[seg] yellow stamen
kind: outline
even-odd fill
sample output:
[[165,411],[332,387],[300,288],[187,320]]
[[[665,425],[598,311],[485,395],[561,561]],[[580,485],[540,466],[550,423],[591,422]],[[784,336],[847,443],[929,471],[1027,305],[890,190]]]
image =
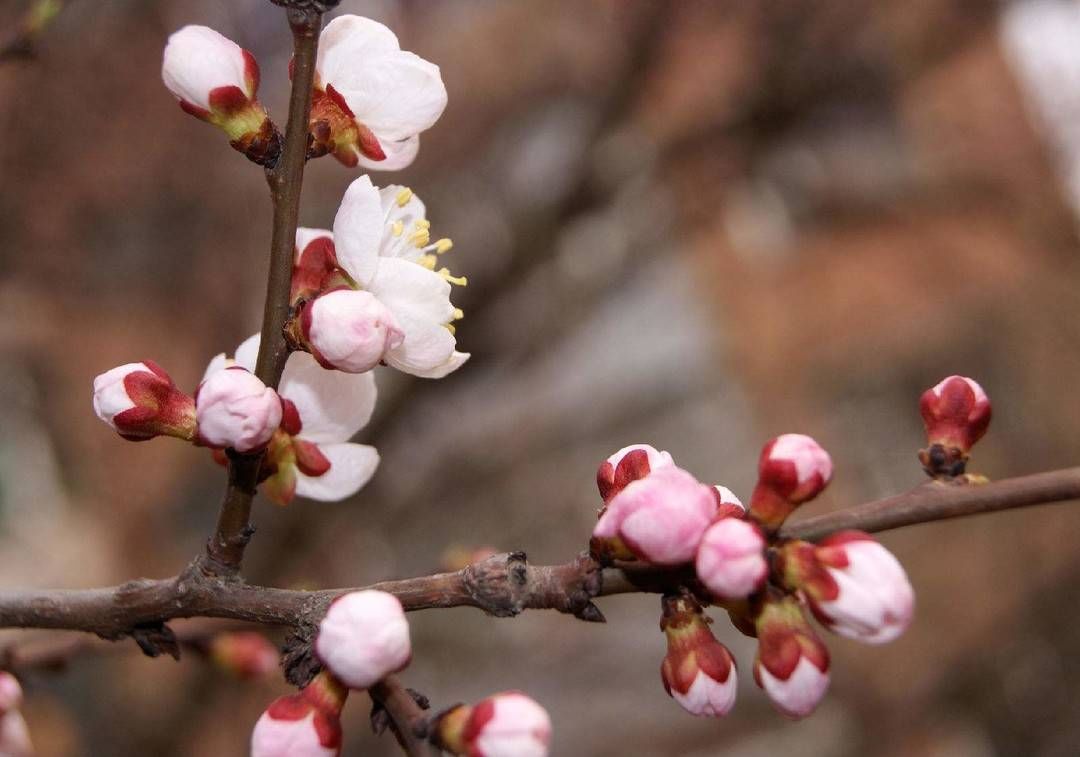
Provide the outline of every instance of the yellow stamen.
[[459,320],[463,318],[464,314],[463,310],[459,308],[455,308],[453,312],[453,320]]
[[440,255],[449,251],[453,246],[452,240],[448,238],[443,238],[435,241],[435,252]]
[[413,195],[412,190],[406,187],[400,190],[396,196],[395,200],[397,205],[400,207],[404,207],[409,202]]
[[393,236],[397,237],[401,236],[404,230],[404,225],[402,221],[398,220],[393,222],[392,227],[392,232]]
[[438,271],[438,274],[450,283],[459,286],[467,286],[467,278],[463,276],[461,277],[456,277],[452,276],[449,270],[445,267]]
[[418,263],[426,269],[434,271],[437,260],[434,255],[424,255],[419,259]]
[[430,229],[431,224],[429,220],[425,219],[420,219],[414,222],[417,229]]
[[430,240],[430,232],[426,229],[418,229],[411,234],[408,238],[408,241],[418,248],[426,246]]
[[444,324],[444,326],[452,335],[456,335],[456,328],[453,324],[449,323],[448,324]]

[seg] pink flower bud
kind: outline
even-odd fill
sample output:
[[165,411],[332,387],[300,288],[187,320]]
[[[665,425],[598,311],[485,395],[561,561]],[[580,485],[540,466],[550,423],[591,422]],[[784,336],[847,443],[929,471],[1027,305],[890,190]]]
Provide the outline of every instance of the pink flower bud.
[[756,625],[759,644],[754,666],[754,680],[763,689],[776,709],[792,719],[798,719],[813,713],[829,687],[829,657],[827,649],[810,627],[797,600],[790,596],[767,600],[756,620]]
[[695,565],[698,578],[713,594],[720,598],[729,600],[742,599],[759,590],[765,582],[769,569],[765,554],[766,543],[764,535],[755,524],[731,516],[718,521],[706,530],[699,546]]
[[436,724],[434,738],[441,748],[454,754],[470,757],[547,757],[551,735],[551,724],[549,715],[539,704],[521,692],[509,691],[490,696],[472,707],[460,706],[442,715]]
[[858,531],[847,531],[830,535],[816,546],[805,542],[789,542],[780,551],[779,567],[789,587],[802,591],[815,615],[822,623],[839,635],[872,644],[886,643],[898,637],[910,624],[914,611],[914,593],[903,567],[891,553],[869,535]]
[[259,68],[253,56],[234,42],[208,27],[191,25],[183,28],[171,35],[164,51],[162,73],[164,83],[186,112],[223,129],[231,139],[234,147],[260,163],[274,163],[280,152],[280,138],[256,97],[259,81]]
[[23,697],[21,685],[14,675],[6,671],[0,671],[0,714],[16,709],[21,705]]
[[666,692],[687,711],[696,716],[720,717],[727,714],[734,706],[737,689],[737,678],[735,664],[729,650],[715,639],[699,606],[687,597],[665,598],[661,627],[667,636],[668,652],[661,666],[661,676]]
[[207,446],[219,448],[232,448],[241,453],[251,452],[266,445],[282,420],[282,407],[277,393],[248,371],[238,366],[230,366],[210,374],[199,387],[196,396],[196,407],[199,442]]
[[647,444],[636,444],[622,448],[601,464],[597,473],[597,482],[599,490],[605,504],[631,482],[645,477],[653,470],[674,465],[671,455],[665,451],[659,451]]
[[119,366],[94,378],[93,408],[98,417],[117,431],[124,438],[135,441],[166,435],[191,440],[196,436],[195,402],[191,397],[179,391],[167,373],[151,360]]
[[369,688],[387,675],[404,669],[411,659],[411,647],[408,624],[401,603],[391,594],[374,590],[366,590],[346,594],[333,601],[321,623],[314,647],[318,657],[335,676],[350,688],[359,689]]
[[280,697],[271,704],[256,723],[251,740],[251,757],[337,757],[340,753],[342,738],[340,714],[347,692],[324,673],[318,676],[298,694]]
[[717,512],[717,498],[713,489],[698,482],[692,475],[681,469],[669,465],[627,485],[611,500],[592,533],[594,540],[619,539],[638,558],[657,565],[677,565],[692,561],[703,534]]
[[278,649],[263,634],[253,631],[236,631],[217,634],[210,643],[210,656],[219,667],[242,679],[249,679],[261,677],[277,669],[279,657]]
[[751,499],[750,515],[770,531],[776,530],[797,506],[817,496],[831,480],[833,468],[829,454],[811,437],[800,434],[783,434],[764,445],[759,461],[759,479]]
[[958,376],[950,376],[924,392],[920,399],[920,410],[927,433],[929,449],[920,452],[920,459],[930,475],[942,475],[955,476],[963,473],[968,454],[976,442],[985,434],[992,416],[992,408],[988,397],[980,385],[970,378]]
[[321,296],[307,304],[302,311],[301,326],[304,341],[309,350],[323,367],[353,373],[363,373],[375,367],[389,350],[399,347],[404,340],[404,333],[392,313],[369,292],[346,289],[340,289]]
[[0,716],[0,754],[4,757],[32,757],[34,751],[26,722],[22,714],[16,710],[11,710]]

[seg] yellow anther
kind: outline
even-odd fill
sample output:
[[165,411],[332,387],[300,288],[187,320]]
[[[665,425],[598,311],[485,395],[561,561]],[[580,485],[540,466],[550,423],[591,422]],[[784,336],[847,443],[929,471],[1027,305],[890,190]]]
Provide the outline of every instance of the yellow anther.
[[418,262],[423,267],[433,271],[435,267],[437,258],[435,256],[429,254],[421,257]]
[[464,314],[463,310],[459,308],[455,308],[453,312],[453,320],[459,320],[464,318]]
[[449,251],[453,246],[452,240],[448,238],[443,238],[435,241],[435,252],[438,254],[443,254]]
[[467,286],[467,278],[463,276],[461,277],[456,277],[452,276],[449,270],[445,267],[438,271],[438,274],[450,283],[459,286]]
[[418,247],[425,247],[430,241],[430,232],[426,229],[418,229],[411,234],[408,238],[409,242]]
[[418,229],[430,229],[431,224],[429,220],[425,219],[420,219],[415,221],[415,227]]
[[402,221],[398,220],[393,222],[392,227],[392,232],[393,236],[397,237],[401,236],[404,230],[404,225]]
[[412,190],[406,187],[398,192],[395,199],[396,203],[399,207],[403,207],[409,202],[413,195]]
[[452,335],[456,335],[456,327],[451,323],[447,323],[449,324],[444,324],[444,326]]

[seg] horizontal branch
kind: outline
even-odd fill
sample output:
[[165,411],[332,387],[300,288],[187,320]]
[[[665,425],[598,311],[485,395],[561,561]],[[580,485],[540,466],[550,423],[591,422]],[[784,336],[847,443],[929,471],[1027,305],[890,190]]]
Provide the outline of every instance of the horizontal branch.
[[[113,640],[134,634],[142,645],[170,619],[194,617],[224,618],[291,627],[308,640],[329,604],[337,596],[357,589],[341,588],[316,591],[298,591],[248,585],[239,580],[210,576],[193,566],[174,578],[136,581],[113,587],[81,590],[0,590],[0,627],[82,630]],[[528,564],[523,553],[500,554],[455,572],[378,583],[365,587],[395,594],[407,610],[472,606],[499,617],[515,616],[526,609],[553,609],[590,621],[603,622],[603,615],[591,600],[598,596],[637,592],[664,592],[687,580],[686,571],[630,565],[604,569],[585,554],[561,565],[535,566]],[[783,536],[815,540],[839,530],[856,529],[872,532],[956,517],[1080,498],[1080,468],[1071,468],[980,485],[930,482],[900,495],[792,523],[780,531]]]

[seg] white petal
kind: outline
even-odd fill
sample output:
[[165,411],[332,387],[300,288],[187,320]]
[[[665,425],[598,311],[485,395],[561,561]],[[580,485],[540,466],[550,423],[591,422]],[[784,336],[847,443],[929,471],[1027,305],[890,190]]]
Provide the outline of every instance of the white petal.
[[360,285],[366,287],[374,275],[377,267],[379,245],[383,231],[383,216],[380,195],[366,174],[353,181],[346,191],[335,218],[333,232],[338,263]]
[[320,444],[345,442],[368,423],[374,410],[377,394],[373,373],[353,374],[323,369],[309,353],[295,352],[290,355],[282,376],[280,395],[296,404],[302,423],[301,438]]
[[321,452],[331,461],[331,469],[319,477],[310,477],[298,471],[296,493],[301,496],[322,501],[337,501],[348,497],[357,492],[371,478],[379,463],[379,455],[374,447],[350,443],[320,445]]
[[419,136],[415,135],[406,139],[397,141],[380,140],[380,145],[384,154],[384,159],[376,161],[368,158],[362,154],[358,154],[359,166],[371,170],[391,171],[404,169],[413,163],[418,153],[420,144]]
[[220,353],[211,360],[206,369],[202,378],[202,382],[206,381],[212,374],[228,366],[231,361],[229,361],[224,353]]
[[164,52],[162,70],[163,81],[172,94],[180,99],[204,109],[209,110],[209,93],[216,88],[226,86],[236,86],[250,96],[245,77],[245,61],[242,49],[236,43],[210,28],[203,26],[189,25],[170,35]]
[[352,66],[334,72],[327,80],[341,94],[359,122],[370,128],[380,142],[404,140],[429,128],[439,119],[447,103],[447,92],[442,81],[439,67],[410,52],[398,51],[360,59]]
[[321,33],[318,46],[316,70],[324,85],[360,61],[378,55],[398,51],[400,47],[397,37],[388,27],[371,19],[354,15],[342,15],[329,22]]
[[427,368],[410,365],[406,362],[397,358],[392,350],[387,356],[386,361],[390,366],[414,376],[421,378],[437,379],[442,378],[460,368],[470,357],[470,353],[459,352],[455,350],[448,359],[441,363]]
[[257,333],[248,338],[237,347],[234,358],[237,364],[251,372],[254,373],[261,339],[261,335]]
[[769,698],[779,710],[793,718],[800,718],[809,715],[817,707],[829,686],[829,673],[820,671],[807,657],[801,657],[787,681],[774,677],[763,665],[757,667],[762,686]]

